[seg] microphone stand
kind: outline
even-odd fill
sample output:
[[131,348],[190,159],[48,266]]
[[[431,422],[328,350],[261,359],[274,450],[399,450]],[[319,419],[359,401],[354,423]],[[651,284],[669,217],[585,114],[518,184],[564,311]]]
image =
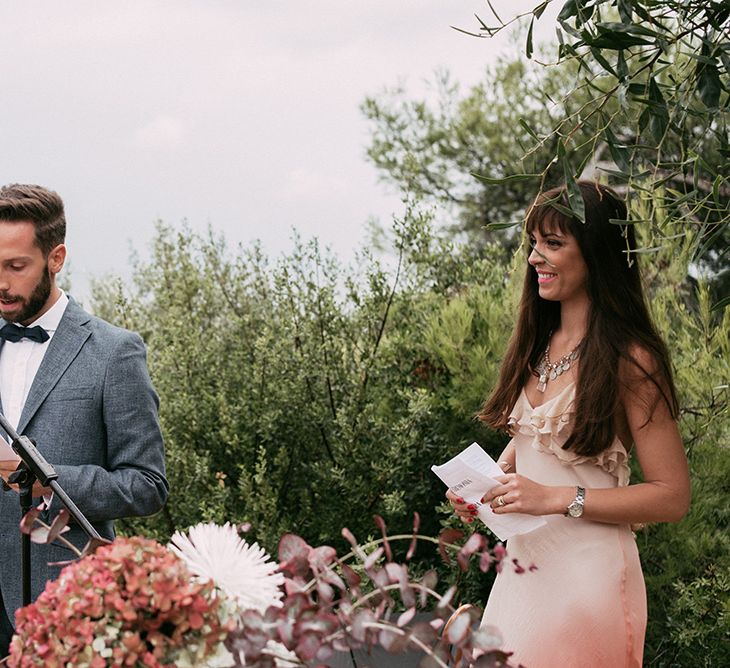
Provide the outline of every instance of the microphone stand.
[[[0,426],[12,440],[11,447],[21,460],[18,469],[8,478],[9,482],[19,485],[21,511],[22,517],[31,509],[34,483],[37,479],[45,487],[49,487],[67,510],[71,516],[91,540],[106,542],[94,528],[57,481],[58,475],[53,466],[47,462],[29,437],[19,435],[0,411]],[[30,535],[22,532],[21,539],[22,595],[23,606],[31,604]]]

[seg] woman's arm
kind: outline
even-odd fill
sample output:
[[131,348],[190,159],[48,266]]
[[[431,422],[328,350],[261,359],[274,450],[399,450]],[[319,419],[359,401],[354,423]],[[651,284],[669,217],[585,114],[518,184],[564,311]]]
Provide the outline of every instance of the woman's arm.
[[[622,392],[620,397],[628,429],[635,444],[635,449],[643,474],[644,482],[620,488],[598,489],[586,489],[583,517],[591,520],[618,524],[670,521],[678,521],[687,513],[690,499],[690,485],[687,461],[678,427],[659,389],[630,363],[625,363],[620,370]],[[576,487],[553,487],[541,485],[518,474],[501,477],[502,485],[490,491],[482,500],[491,504],[496,513],[520,512],[538,515],[563,513],[575,497]],[[634,356],[644,369],[652,370],[654,366],[649,355],[641,351],[633,351]],[[497,499],[501,496],[506,503],[502,507]]]

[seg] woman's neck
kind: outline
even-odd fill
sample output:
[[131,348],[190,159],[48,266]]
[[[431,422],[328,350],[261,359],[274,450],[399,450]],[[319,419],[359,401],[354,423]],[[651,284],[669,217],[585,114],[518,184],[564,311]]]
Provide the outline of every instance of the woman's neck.
[[576,344],[584,338],[587,330],[589,310],[590,303],[587,297],[584,299],[579,299],[561,302],[560,307],[560,324],[559,328],[560,338],[567,343],[571,343]]

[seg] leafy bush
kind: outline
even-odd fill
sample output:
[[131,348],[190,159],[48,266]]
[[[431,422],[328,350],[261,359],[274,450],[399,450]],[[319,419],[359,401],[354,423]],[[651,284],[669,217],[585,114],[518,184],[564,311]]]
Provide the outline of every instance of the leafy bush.
[[[502,440],[470,419],[490,381],[489,350],[470,359],[442,358],[433,351],[440,346],[434,323],[441,306],[463,292],[466,300],[486,298],[477,289],[471,298],[465,290],[478,276],[494,278],[493,297],[502,289],[504,268],[487,258],[460,261],[452,247],[431,237],[427,218],[411,211],[395,228],[398,268],[390,272],[365,252],[354,269],[344,269],[315,242],[297,242],[295,250],[272,266],[256,248],[230,255],[221,239],[159,225],[150,262],[137,264],[132,289],[107,281],[96,286],[94,307],[99,314],[141,332],[148,344],[151,374],[162,398],[161,419],[165,435],[172,494],[164,515],[149,520],[125,522],[125,531],[144,531],[159,538],[199,521],[249,521],[255,538],[272,550],[282,533],[294,530],[313,544],[333,540],[344,523],[360,535],[367,535],[374,513],[385,515],[395,532],[408,525],[413,511],[422,512],[425,532],[435,535],[440,527],[433,509],[445,491],[429,469],[475,439],[487,447]],[[458,397],[449,380],[457,373],[465,378],[470,398]],[[467,327],[472,338],[484,324],[476,321]],[[501,344],[503,329],[491,336]]]

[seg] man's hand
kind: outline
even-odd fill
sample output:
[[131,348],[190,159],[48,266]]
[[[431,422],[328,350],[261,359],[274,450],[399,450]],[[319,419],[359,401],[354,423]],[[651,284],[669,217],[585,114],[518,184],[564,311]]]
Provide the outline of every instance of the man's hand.
[[[7,483],[9,476],[16,471],[21,461],[19,458],[12,460],[4,460],[0,461],[0,475],[5,481]],[[33,486],[33,497],[51,496],[52,490],[48,487],[43,487],[37,480]],[[7,485],[19,494],[19,486],[16,484],[9,484]]]

